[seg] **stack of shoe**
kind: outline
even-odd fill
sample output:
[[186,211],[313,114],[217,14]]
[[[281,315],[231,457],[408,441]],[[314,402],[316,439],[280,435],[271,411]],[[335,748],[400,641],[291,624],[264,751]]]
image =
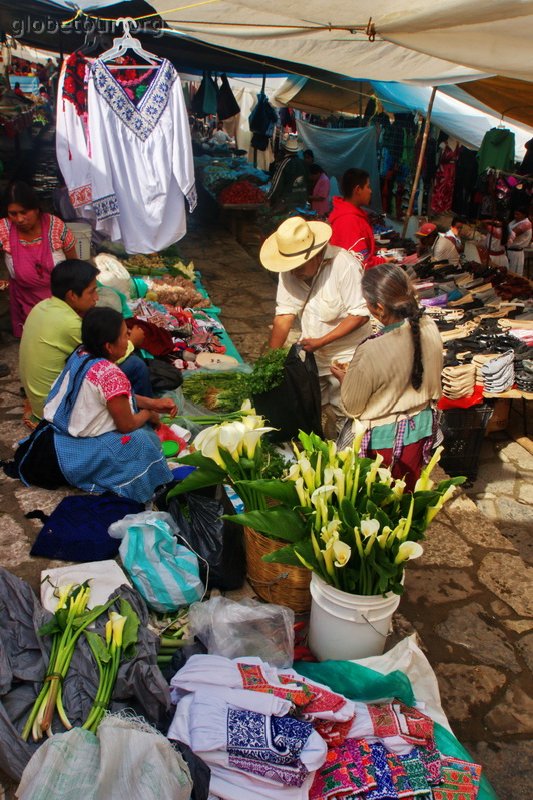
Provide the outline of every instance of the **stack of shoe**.
[[456,399],[470,396],[474,390],[476,374],[476,367],[472,364],[459,364],[455,366],[447,366],[443,368],[442,375],[443,395],[449,399]]
[[515,379],[517,388],[524,392],[533,393],[533,360],[528,359],[524,359],[521,363],[520,369],[515,372]]
[[487,354],[478,353],[473,357],[472,361],[475,366],[476,370],[476,376],[475,383],[483,385],[484,381],[483,380],[482,368],[486,362],[490,361],[498,357],[498,354],[493,353]]
[[514,362],[514,351],[511,349],[496,357],[485,362],[481,368],[481,373],[483,380],[485,391],[496,394],[506,391],[512,387],[515,381]]

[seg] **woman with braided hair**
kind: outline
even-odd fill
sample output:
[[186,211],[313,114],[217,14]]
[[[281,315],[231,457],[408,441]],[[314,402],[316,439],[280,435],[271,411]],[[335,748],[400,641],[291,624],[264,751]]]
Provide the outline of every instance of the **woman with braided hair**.
[[359,455],[372,457],[379,453],[384,457],[383,465],[390,468],[394,477],[405,479],[408,489],[412,489],[424,464],[429,460],[438,425],[436,404],[441,395],[442,341],[436,325],[420,308],[412,285],[400,266],[379,265],[363,273],[362,292],[370,312],[383,326],[380,331],[359,344],[346,371],[335,365],[330,371],[341,381],[341,399],[348,418],[337,443],[344,448],[353,437],[352,423],[355,418],[365,425],[366,430]]

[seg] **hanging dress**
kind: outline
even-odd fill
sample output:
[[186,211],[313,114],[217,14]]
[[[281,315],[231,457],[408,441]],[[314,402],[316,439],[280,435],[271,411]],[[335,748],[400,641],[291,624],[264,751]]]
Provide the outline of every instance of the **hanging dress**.
[[459,144],[453,150],[447,143],[442,152],[435,179],[431,204],[432,213],[437,214],[447,212],[452,208],[455,181],[456,165],[459,155]]

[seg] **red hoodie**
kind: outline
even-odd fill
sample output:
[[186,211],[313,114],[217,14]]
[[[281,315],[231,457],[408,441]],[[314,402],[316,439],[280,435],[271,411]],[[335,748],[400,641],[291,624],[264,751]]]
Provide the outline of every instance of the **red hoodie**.
[[376,255],[376,249],[374,236],[367,213],[361,208],[356,207],[351,203],[340,197],[333,197],[333,209],[329,216],[328,221],[332,227],[333,233],[330,244],[362,254],[364,268],[368,269],[384,262],[384,258]]

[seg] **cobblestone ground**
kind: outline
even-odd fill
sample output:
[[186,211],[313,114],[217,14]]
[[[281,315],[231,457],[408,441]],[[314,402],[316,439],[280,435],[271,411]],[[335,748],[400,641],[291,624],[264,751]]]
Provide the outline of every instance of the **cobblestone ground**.
[[[415,632],[439,679],[443,706],[458,737],[484,767],[501,800],[525,800],[531,796],[531,742],[533,731],[533,702],[531,696],[533,661],[533,636],[532,549],[531,545],[533,456],[501,435],[484,445],[478,480],[467,493],[461,493],[432,525],[423,557],[407,573],[405,594],[395,619],[395,637]],[[182,243],[183,256],[193,259],[215,304],[223,308],[222,319],[243,358],[256,358],[266,340],[274,306],[275,284],[270,275],[220,227],[193,230]],[[23,516],[37,507],[50,512],[66,493],[28,489],[0,474],[0,550],[2,564],[38,589],[40,570],[51,566],[50,562],[29,557],[29,551],[40,524]],[[13,371],[10,377],[0,380],[0,458],[9,458],[14,443],[25,434],[16,368],[17,346],[5,335],[0,360],[9,362]]]

